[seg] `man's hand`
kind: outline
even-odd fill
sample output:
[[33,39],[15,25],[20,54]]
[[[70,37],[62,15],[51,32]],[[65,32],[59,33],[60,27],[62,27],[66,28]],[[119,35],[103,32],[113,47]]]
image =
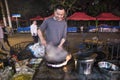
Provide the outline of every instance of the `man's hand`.
[[60,45],[58,45],[58,48],[62,49],[64,48]]
[[61,41],[59,45],[58,44],[58,48],[61,48],[62,50],[63,46],[63,45],[65,41],[64,37],[62,40],[61,38]]
[[68,54],[66,58],[66,61],[69,61],[71,59],[72,55],[70,54]]

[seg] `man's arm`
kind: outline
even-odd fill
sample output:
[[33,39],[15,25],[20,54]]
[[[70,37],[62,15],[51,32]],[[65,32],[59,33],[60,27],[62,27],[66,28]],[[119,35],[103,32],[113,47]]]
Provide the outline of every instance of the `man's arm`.
[[67,31],[67,23],[65,23],[65,26],[63,34],[63,38],[61,40],[59,45],[57,46],[60,48],[62,48],[65,41],[66,41]]
[[60,44],[57,46],[60,48],[62,48],[64,43],[66,40],[65,38],[62,38]]
[[38,35],[40,39],[42,45],[46,46],[46,40],[44,39],[42,31],[39,29],[38,30]]

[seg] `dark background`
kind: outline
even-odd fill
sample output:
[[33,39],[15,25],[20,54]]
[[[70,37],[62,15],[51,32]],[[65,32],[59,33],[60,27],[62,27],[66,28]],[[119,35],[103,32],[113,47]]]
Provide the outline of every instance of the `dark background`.
[[[56,4],[61,4],[65,6],[67,10],[68,14],[66,15],[68,16],[77,11],[81,11],[85,12],[89,15],[91,16],[95,16],[101,13],[102,12],[111,12],[116,15],[119,16],[120,16],[120,4],[119,6],[120,0],[6,0],[8,1],[9,11],[10,9],[10,14],[14,14],[18,13],[21,14],[22,17],[20,18],[26,19],[30,19],[28,18],[34,17],[38,15],[42,16],[43,17],[48,16],[52,14],[53,8]],[[4,0],[0,0],[3,4],[4,6]],[[0,14],[0,19],[2,19],[2,14],[1,16]],[[1,10],[0,13],[1,14]],[[4,7],[5,9],[5,6]]]

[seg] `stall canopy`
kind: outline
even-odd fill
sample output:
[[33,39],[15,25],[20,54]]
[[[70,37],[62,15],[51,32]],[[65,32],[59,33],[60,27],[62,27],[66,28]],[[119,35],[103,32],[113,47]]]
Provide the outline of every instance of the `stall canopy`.
[[67,18],[69,20],[95,20],[97,19],[93,17],[86,14],[87,13],[81,12],[75,12],[75,13]]
[[96,19],[99,20],[120,20],[120,17],[116,16],[111,13],[101,13],[100,15],[96,16]]
[[45,19],[40,16],[36,16],[36,17],[29,19],[32,20],[43,20]]
[[15,17],[11,17],[11,21],[17,21],[15,20],[22,21],[27,21],[22,19],[17,18],[17,20]]

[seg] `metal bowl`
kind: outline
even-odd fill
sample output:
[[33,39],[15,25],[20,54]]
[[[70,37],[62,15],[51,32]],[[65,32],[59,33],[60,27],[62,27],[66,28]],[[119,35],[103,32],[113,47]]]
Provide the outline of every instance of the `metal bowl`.
[[116,65],[112,63],[105,61],[100,61],[102,62],[98,62],[98,64],[99,68],[104,69],[111,71],[119,71],[119,67]]

